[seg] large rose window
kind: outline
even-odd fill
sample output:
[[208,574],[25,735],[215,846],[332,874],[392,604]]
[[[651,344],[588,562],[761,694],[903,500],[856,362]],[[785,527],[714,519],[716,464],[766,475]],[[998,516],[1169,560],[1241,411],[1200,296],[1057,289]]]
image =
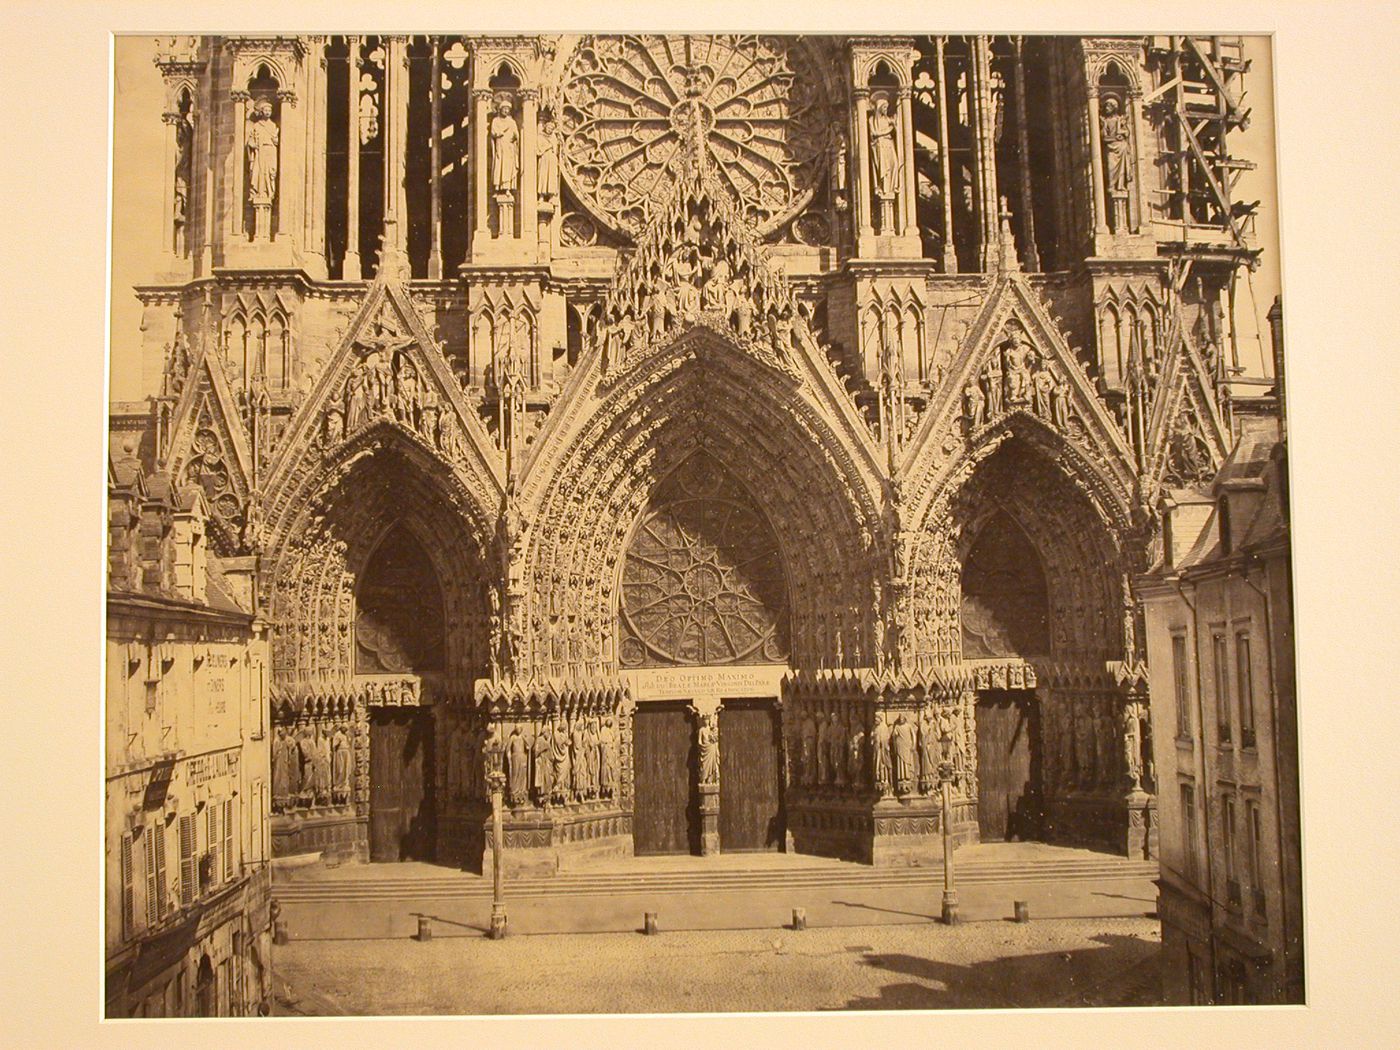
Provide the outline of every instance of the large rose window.
[[725,664],[781,661],[786,654],[786,585],[776,538],[765,518],[713,462],[700,458],[691,461],[669,480],[645,514],[625,558],[622,577],[621,624],[621,658],[624,666]]
[[798,42],[757,35],[629,35],[584,37],[568,62],[560,117],[561,163],[572,189],[593,216],[620,233],[634,234],[642,228],[649,203],[666,201],[674,183],[676,162],[682,154],[700,152],[735,198],[746,218],[763,234],[776,228],[808,204],[827,153],[831,125],[817,75],[801,65]]

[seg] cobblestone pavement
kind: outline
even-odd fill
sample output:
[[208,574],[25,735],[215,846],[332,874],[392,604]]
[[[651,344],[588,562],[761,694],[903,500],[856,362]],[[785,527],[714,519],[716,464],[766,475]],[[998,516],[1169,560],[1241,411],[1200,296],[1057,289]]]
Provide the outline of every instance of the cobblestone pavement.
[[513,936],[496,943],[480,937],[458,937],[421,943],[408,939],[291,942],[274,950],[279,1015],[391,1015],[793,1011],[1158,1005],[1159,926],[1145,917],[965,923],[950,929],[936,924],[864,926],[793,930],[664,932],[654,937],[623,933]]

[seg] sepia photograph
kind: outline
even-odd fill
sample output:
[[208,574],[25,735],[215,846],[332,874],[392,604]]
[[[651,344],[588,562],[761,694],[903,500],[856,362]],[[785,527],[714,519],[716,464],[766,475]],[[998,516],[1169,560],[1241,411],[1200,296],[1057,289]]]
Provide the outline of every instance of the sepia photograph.
[[113,39],[111,315],[106,501],[104,916],[105,1018],[526,1015],[1264,1005],[1307,1002],[1285,357],[1270,37],[1256,34],[471,33],[118,35]]

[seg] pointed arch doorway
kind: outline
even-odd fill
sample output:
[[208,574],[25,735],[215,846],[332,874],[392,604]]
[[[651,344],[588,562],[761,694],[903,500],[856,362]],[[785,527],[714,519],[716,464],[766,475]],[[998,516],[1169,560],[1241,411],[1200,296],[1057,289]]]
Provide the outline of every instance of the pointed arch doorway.
[[[402,525],[394,525],[377,544],[358,581],[355,629],[356,675],[431,675],[443,670],[444,622],[442,593],[432,563],[417,537]],[[369,857],[374,862],[433,859],[436,836],[432,710],[421,707],[375,707],[369,721]]]
[[[1010,515],[1000,509],[981,525],[964,560],[961,583],[961,627],[964,658],[975,660],[1047,654],[1050,648],[1049,611],[1045,573],[1038,553],[1027,535]],[[1032,690],[1024,689],[979,690],[975,714],[978,770],[978,820],[980,840],[986,842],[1041,838],[1044,822],[1040,709]]]
[[624,671],[632,671],[638,700],[634,717],[634,852],[644,854],[783,849],[785,836],[777,677],[768,672],[786,670],[788,619],[787,577],[776,533],[749,493],[715,458],[696,452],[660,484],[636,526],[621,567],[618,647]]

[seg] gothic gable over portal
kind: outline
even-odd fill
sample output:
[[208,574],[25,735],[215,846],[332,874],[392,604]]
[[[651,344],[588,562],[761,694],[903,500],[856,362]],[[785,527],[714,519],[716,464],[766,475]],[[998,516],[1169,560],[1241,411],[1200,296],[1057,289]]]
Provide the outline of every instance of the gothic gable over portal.
[[1126,522],[1137,485],[1132,449],[1064,337],[1024,275],[1004,272],[997,278],[951,369],[940,402],[930,411],[904,459],[905,466],[922,465],[909,482],[914,502],[926,508],[956,473],[968,471],[1013,433],[1020,434],[1071,466],[1071,472],[1089,484],[1106,505],[1116,507]]
[[606,297],[597,330],[602,383],[608,387],[624,381],[694,328],[706,328],[775,371],[796,380],[801,377],[793,344],[806,325],[787,281],[767,264],[753,228],[745,221],[713,171],[686,159],[680,162],[674,191],[666,202],[653,207],[635,249],[624,261]]
[[[169,428],[168,447],[156,450],[177,485],[196,485],[202,490],[210,508],[210,543],[217,553],[227,556],[246,550],[246,509],[255,484],[252,451],[238,400],[225,374],[221,358],[206,346],[199,348],[184,380]],[[256,386],[246,396],[253,399],[267,398],[266,387]]]
[[354,459],[368,435],[387,430],[446,466],[471,495],[477,521],[492,519],[503,490],[500,467],[487,434],[467,406],[462,391],[402,285],[383,275],[374,282],[309,397],[296,414],[269,472],[264,509],[275,534],[281,531],[279,521],[297,512],[297,494],[306,495],[331,470]]
[[1205,485],[1223,463],[1228,451],[1229,436],[1213,397],[1205,363],[1183,330],[1178,316],[1169,330],[1166,357],[1146,421],[1147,461],[1143,468],[1144,488],[1150,492],[1161,486],[1178,488]]

